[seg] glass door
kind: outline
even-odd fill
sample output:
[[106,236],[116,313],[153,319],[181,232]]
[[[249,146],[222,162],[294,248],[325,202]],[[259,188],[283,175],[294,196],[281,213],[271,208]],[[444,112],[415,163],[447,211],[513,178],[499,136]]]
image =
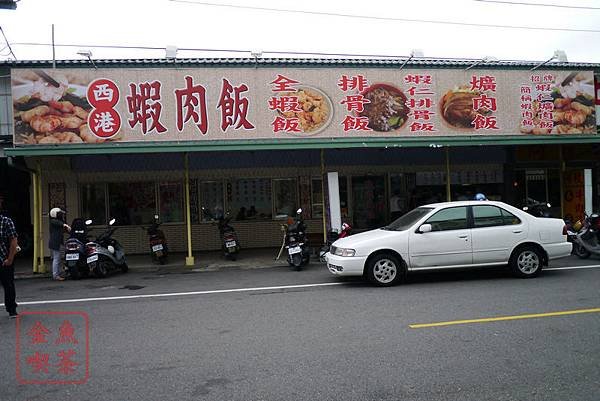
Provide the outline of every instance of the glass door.
[[385,176],[381,175],[376,176],[358,176],[352,177],[352,199],[354,228],[361,230],[371,229],[383,226],[388,223],[385,184]]

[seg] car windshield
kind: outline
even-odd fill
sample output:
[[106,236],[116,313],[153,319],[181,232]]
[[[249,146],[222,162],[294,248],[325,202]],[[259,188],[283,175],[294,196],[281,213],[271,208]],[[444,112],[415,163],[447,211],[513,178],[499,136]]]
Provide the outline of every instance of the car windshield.
[[415,224],[419,220],[431,211],[433,208],[422,207],[418,207],[400,217],[387,226],[382,228],[386,230],[398,231],[402,231],[406,230]]

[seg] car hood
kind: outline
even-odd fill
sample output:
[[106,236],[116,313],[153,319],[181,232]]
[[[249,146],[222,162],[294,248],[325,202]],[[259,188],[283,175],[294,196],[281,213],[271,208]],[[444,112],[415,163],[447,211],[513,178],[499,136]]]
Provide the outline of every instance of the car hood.
[[406,234],[406,232],[394,231],[379,229],[369,231],[349,236],[338,240],[333,243],[333,246],[344,248],[349,248],[357,250],[357,254],[361,253],[360,251],[366,248],[375,249],[388,242],[387,239],[392,238],[398,239],[398,237]]

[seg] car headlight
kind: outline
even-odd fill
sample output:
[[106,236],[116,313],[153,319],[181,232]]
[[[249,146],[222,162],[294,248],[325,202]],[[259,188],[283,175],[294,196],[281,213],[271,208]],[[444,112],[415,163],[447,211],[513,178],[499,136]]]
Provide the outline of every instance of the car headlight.
[[344,248],[335,248],[334,253],[334,255],[345,257],[352,257],[354,256],[356,251],[354,249]]

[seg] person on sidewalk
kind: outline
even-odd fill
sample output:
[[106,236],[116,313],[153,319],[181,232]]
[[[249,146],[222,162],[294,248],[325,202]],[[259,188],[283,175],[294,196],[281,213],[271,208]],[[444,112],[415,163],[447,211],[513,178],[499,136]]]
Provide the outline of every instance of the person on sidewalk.
[[16,292],[14,282],[14,259],[17,252],[17,234],[14,223],[10,218],[3,215],[2,212],[3,195],[0,191],[0,279],[4,292],[4,302],[6,310],[9,314],[9,318],[15,318],[17,314]]
[[49,213],[50,217],[50,227],[49,248],[52,253],[52,271],[53,279],[56,280],[62,281],[65,279],[60,275],[61,271],[61,247],[64,243],[63,232],[70,232],[71,228],[64,222],[65,214],[60,208],[55,207],[51,209]]

